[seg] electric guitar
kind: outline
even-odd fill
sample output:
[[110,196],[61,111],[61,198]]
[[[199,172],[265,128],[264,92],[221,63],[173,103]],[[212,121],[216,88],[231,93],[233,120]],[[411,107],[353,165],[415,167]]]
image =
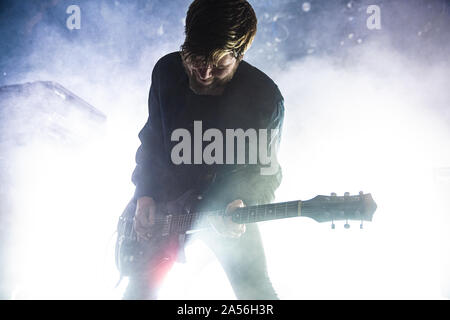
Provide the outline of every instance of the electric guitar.
[[[119,218],[118,229],[118,234],[115,251],[116,265],[122,276],[127,276],[134,272],[150,268],[163,262],[169,258],[161,255],[161,247],[173,243],[180,243],[188,233],[210,227],[208,216],[225,214],[225,209],[213,211],[196,212],[195,209],[202,200],[202,196],[190,190],[177,199],[166,203],[158,204],[156,210],[155,223],[151,229],[151,237],[149,241],[138,241],[134,226],[134,212],[129,211],[128,215],[123,215]],[[360,226],[362,230],[364,221],[372,221],[373,215],[377,207],[371,195],[360,192],[358,196],[347,193],[342,196],[337,196],[334,192],[329,196],[319,195],[310,200],[304,201],[299,200],[238,208],[230,214],[233,222],[241,224],[255,223],[265,221],[297,217],[305,217],[313,219],[319,223],[331,222],[331,228],[335,228],[335,221],[346,221],[344,228],[350,229],[349,220],[355,220],[360,221]]]

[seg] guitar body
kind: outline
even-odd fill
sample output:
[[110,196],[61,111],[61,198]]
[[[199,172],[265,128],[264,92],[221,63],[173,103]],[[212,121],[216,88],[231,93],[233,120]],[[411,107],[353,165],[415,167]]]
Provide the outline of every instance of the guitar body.
[[134,226],[134,220],[136,205],[135,201],[130,202],[119,219],[117,230],[117,237],[115,251],[115,259],[116,265],[122,276],[127,276],[148,271],[169,260],[180,259],[184,259],[184,243],[185,231],[181,231],[171,227],[172,220],[176,217],[190,212],[195,209],[199,196],[195,191],[189,190],[176,199],[168,202],[157,204],[155,220],[155,227],[151,229],[151,238],[147,241],[138,241],[136,232]]

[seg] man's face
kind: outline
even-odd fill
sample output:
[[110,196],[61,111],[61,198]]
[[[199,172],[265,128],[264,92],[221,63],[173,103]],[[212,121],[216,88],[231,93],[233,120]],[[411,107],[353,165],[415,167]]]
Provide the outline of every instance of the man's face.
[[218,95],[222,94],[228,82],[232,79],[241,59],[236,59],[229,53],[218,61],[217,65],[205,64],[203,58],[192,56],[186,59],[182,52],[181,54],[184,66],[189,79],[190,88],[195,94],[204,95]]

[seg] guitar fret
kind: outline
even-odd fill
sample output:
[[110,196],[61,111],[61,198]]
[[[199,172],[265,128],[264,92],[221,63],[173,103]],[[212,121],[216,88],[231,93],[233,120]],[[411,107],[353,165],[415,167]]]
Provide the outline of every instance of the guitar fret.
[[249,214],[251,218],[251,220],[252,218],[254,223],[257,219],[256,213],[254,209],[249,209]]
[[263,218],[261,219],[264,220],[266,219],[266,211],[262,206],[258,205],[257,204],[256,212],[257,210],[257,215]]
[[278,219],[280,216],[278,208],[275,206],[274,205],[275,215]]
[[272,209],[269,205],[266,207],[266,211],[270,218],[271,217],[273,216],[273,211]]
[[188,225],[191,226],[192,226],[192,224],[193,218],[192,220],[193,214],[190,214],[188,218]]

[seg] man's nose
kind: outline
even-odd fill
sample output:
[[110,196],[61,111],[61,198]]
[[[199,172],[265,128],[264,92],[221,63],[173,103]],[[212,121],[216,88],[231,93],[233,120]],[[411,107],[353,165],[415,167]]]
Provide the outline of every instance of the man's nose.
[[208,66],[209,67],[203,67],[199,69],[198,68],[199,77],[203,80],[209,79],[212,75],[212,68]]

